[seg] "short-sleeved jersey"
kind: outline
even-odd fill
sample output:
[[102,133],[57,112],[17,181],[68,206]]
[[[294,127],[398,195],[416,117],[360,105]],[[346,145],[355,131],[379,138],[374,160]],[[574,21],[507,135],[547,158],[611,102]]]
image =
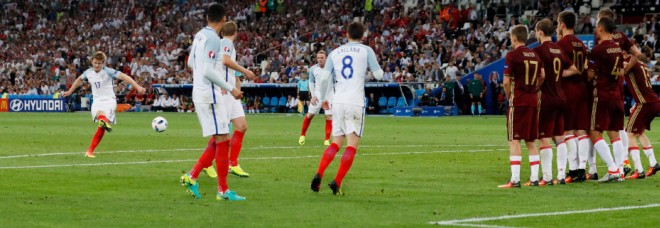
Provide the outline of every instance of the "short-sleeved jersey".
[[537,54],[532,50],[523,45],[509,52],[508,52],[505,58],[504,75],[506,77],[510,77],[512,83],[511,90],[511,94],[509,98],[509,105],[516,107],[538,107],[538,93],[537,82],[543,68],[543,63]]
[[[617,30],[612,33],[612,41],[621,47],[621,49],[625,51],[630,52],[630,50],[634,45],[632,41],[630,40],[626,34]],[[598,36],[594,34],[594,39],[596,44],[599,44],[600,40]]]
[[621,48],[614,42],[610,40],[604,40],[594,47],[588,57],[589,61],[588,71],[594,71],[596,74],[594,82],[594,96],[596,96],[600,99],[617,99],[621,100],[621,89],[623,81],[623,78],[619,77],[621,71],[623,67],[623,57]]
[[533,49],[539,56],[543,62],[545,75],[545,80],[541,87],[542,95],[541,102],[560,103],[565,102],[566,98],[561,84],[563,71],[573,65],[572,61],[563,53],[558,45],[549,41],[547,41]]
[[220,47],[219,52],[220,54],[217,59],[214,68],[218,71],[220,76],[228,83],[233,86],[237,85],[236,84],[236,71],[224,65],[222,62],[223,55],[227,55],[234,61],[236,61],[236,51],[232,41],[226,38],[220,39]]
[[216,103],[220,102],[221,90],[220,86],[215,85],[204,76],[204,68],[205,64],[209,64],[215,68],[216,62],[219,58],[220,45],[221,41],[215,30],[209,27],[205,27],[195,35],[191,49],[190,55],[188,60],[188,64],[193,70],[193,90],[192,94],[194,103]]
[[563,91],[564,89],[564,94],[571,97],[575,94],[582,94],[582,92],[588,88],[586,86],[587,80],[586,70],[588,50],[584,43],[574,35],[570,34],[562,37],[563,38],[556,43],[562,51],[565,56],[572,60],[573,64],[575,65],[578,71],[578,74],[573,76],[564,78],[561,81]]
[[[314,94],[311,95],[314,97],[320,97],[321,86],[319,82],[317,82],[317,77],[321,77],[320,76],[323,70],[318,64],[316,64],[309,68],[308,73],[308,77],[310,85],[314,84],[313,89]],[[334,88],[334,77],[331,77],[330,82],[327,86],[328,86],[326,90],[326,97],[325,95],[326,100],[331,101],[333,100]]]
[[[660,99],[653,89],[650,81],[651,73],[644,65],[639,62],[637,62],[631,69],[626,76],[625,79],[628,88],[634,99],[636,103],[653,103],[660,102]],[[624,64],[628,64],[625,61]]]
[[329,54],[325,64],[324,70],[334,73],[335,82],[333,103],[344,104],[352,104],[364,107],[365,98],[364,85],[367,67],[373,72],[381,69],[377,62],[375,54],[372,48],[357,42],[350,42],[335,49]]
[[98,101],[107,100],[116,100],[114,89],[114,79],[118,78],[121,72],[111,68],[103,67],[101,71],[95,72],[93,68],[91,68],[83,72],[82,76],[81,74],[82,79],[86,79],[90,83],[92,90],[93,98]]

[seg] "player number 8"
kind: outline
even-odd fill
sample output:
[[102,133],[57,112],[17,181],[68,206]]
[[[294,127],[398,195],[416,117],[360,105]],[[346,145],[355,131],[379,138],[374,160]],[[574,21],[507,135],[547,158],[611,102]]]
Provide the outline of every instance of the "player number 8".
[[[352,66],[353,60],[351,56],[345,56],[342,60],[343,67],[341,72],[342,76],[346,79],[348,79],[352,78],[354,70],[353,70]],[[349,73],[347,75],[346,72],[347,68],[349,71]]]

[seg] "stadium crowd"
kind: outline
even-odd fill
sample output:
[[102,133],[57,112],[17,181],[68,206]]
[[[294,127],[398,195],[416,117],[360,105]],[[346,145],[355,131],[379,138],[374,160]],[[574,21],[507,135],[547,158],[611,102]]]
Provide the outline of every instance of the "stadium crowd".
[[[441,87],[444,93],[433,93],[428,103],[451,105],[459,102],[458,96],[468,97],[467,84],[457,85],[457,79],[504,56],[510,49],[508,27],[518,24],[531,26],[539,19],[555,15],[565,9],[575,9],[584,15],[580,28],[586,28],[589,33],[594,20],[581,6],[583,1],[532,1],[528,4],[524,1],[485,1],[463,0],[459,1],[437,0],[353,0],[347,1],[329,0],[319,4],[315,1],[269,0],[241,1],[242,0],[223,1],[228,8],[230,19],[239,23],[239,33],[236,43],[239,64],[249,67],[260,78],[243,83],[296,83],[315,61],[313,53],[320,50],[330,51],[345,42],[344,25],[353,20],[363,20],[369,29],[364,42],[375,50],[385,72],[383,82],[408,83],[417,89]],[[152,89],[151,84],[190,84],[193,78],[185,66],[192,35],[204,25],[204,6],[212,1],[192,0],[154,0],[140,1],[66,0],[46,2],[30,0],[4,4],[0,16],[0,60],[0,91],[9,94],[51,94],[71,85],[75,77],[91,66],[89,54],[100,50],[109,54],[108,67],[117,69],[131,76],[148,90],[147,95],[139,95],[131,91],[128,85],[117,83],[116,91],[122,102],[152,106],[157,110],[176,110],[187,111],[192,108],[187,96],[179,93],[180,100],[162,90]],[[493,85],[497,92],[502,90],[495,76],[488,75],[483,81],[483,87]],[[244,102],[248,110],[260,110],[260,98],[252,97]],[[647,29],[649,35],[641,37],[644,44],[655,45],[654,29]],[[91,94],[90,86],[83,86],[81,94]],[[535,9],[533,16],[524,12]],[[372,76],[367,81],[377,82]]]

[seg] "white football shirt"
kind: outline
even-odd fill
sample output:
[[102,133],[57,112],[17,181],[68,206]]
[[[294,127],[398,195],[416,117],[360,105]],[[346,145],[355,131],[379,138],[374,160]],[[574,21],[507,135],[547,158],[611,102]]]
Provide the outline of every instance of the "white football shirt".
[[364,107],[365,97],[364,84],[366,75],[367,67],[373,72],[381,69],[376,59],[376,56],[372,48],[357,42],[350,42],[337,48],[330,53],[323,70],[334,73],[335,77],[334,94],[333,103],[340,104],[352,104]]
[[92,88],[93,99],[99,101],[116,100],[114,89],[114,80],[118,77],[121,72],[111,68],[103,67],[101,71],[95,72],[93,68],[89,69],[82,73],[82,78],[87,80],[90,84]]
[[193,43],[191,47],[191,53],[189,57],[188,64],[193,70],[193,90],[192,94],[194,103],[201,103],[214,104],[220,102],[221,90],[220,86],[215,85],[204,76],[204,64],[210,64],[214,66],[218,58],[218,54],[220,50],[220,39],[215,30],[207,26],[201,30],[195,35]]

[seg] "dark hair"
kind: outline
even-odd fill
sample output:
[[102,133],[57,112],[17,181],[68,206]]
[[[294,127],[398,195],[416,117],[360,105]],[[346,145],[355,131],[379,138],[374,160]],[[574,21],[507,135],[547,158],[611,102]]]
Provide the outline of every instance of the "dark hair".
[[517,41],[525,43],[528,37],[528,33],[527,28],[523,25],[517,25],[512,27],[510,33],[511,33],[511,37],[516,37]]
[[538,30],[542,31],[544,34],[544,36],[550,36],[554,33],[554,29],[552,21],[546,18],[538,22],[537,23],[535,28]]
[[605,31],[609,33],[613,33],[616,29],[616,26],[612,18],[606,17],[602,17],[598,22],[597,26],[602,26],[605,30]]
[[215,3],[211,5],[210,5],[207,10],[206,12],[207,20],[211,22],[218,22],[222,20],[226,15],[226,11],[224,6],[223,6],[219,4]]
[[362,40],[360,39],[364,36],[365,28],[363,24],[359,22],[353,22],[349,24],[348,29],[348,33],[350,38],[354,40]]
[[558,21],[564,23],[567,29],[574,29],[576,22],[576,14],[572,12],[568,11],[562,11],[558,16]]

